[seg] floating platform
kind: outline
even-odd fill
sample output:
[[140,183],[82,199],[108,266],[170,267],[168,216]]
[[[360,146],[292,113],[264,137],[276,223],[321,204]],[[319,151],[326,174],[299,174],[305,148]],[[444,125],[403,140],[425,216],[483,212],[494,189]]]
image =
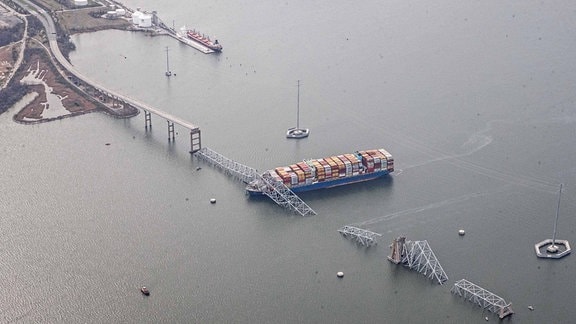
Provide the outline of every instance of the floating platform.
[[537,257],[542,258],[559,259],[571,253],[571,248],[569,243],[567,240],[551,239],[547,239],[535,244],[535,250]]

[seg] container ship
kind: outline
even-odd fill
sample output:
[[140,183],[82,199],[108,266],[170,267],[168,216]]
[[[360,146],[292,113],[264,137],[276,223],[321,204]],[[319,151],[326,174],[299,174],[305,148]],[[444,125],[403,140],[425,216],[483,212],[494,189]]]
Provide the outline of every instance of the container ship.
[[223,45],[219,44],[218,40],[211,41],[209,37],[198,32],[194,30],[189,30],[186,32],[186,36],[190,39],[195,41],[207,47],[212,50],[219,52],[223,51],[222,50],[222,46]]
[[[301,192],[333,187],[371,180],[388,174],[394,171],[394,159],[390,153],[383,149],[374,149],[370,150],[358,151],[354,153],[340,155],[323,158],[307,160],[284,167],[280,167],[264,172],[263,177],[270,177],[276,181],[281,182],[287,187],[294,192]],[[252,196],[263,195],[262,191],[266,186],[259,178],[250,182],[246,188],[247,193]]]

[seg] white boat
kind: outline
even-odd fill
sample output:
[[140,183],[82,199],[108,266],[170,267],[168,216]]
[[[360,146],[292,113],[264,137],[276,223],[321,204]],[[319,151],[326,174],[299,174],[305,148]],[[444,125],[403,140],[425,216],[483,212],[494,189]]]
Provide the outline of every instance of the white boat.
[[290,128],[287,130],[286,137],[288,138],[292,138],[296,139],[308,137],[309,135],[310,130],[307,128],[300,128],[299,123],[299,96],[300,80],[298,80],[298,88],[297,109],[297,120],[296,127]]

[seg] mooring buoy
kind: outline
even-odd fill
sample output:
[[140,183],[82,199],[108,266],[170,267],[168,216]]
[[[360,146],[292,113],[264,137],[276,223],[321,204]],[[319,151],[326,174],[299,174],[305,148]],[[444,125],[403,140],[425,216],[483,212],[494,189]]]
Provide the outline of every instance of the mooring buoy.
[[337,272],[337,277],[342,278],[344,275],[344,273],[340,271],[341,272]]
[[210,201],[210,203],[215,204],[216,203],[216,199],[215,198],[211,198]]

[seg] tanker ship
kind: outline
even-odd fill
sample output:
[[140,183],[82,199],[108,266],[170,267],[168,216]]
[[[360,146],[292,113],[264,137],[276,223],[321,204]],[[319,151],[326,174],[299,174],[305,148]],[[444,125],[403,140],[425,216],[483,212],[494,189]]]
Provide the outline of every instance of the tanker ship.
[[[394,171],[394,159],[390,153],[383,149],[375,149],[371,150],[358,151],[354,153],[340,155],[323,158],[307,160],[284,167],[278,167],[272,170],[265,171],[262,176],[266,178],[272,178],[274,181],[281,182],[287,187],[295,193],[339,186],[371,180],[384,176]],[[259,178],[250,182],[246,187],[247,193],[252,196],[261,195],[267,186]]]

